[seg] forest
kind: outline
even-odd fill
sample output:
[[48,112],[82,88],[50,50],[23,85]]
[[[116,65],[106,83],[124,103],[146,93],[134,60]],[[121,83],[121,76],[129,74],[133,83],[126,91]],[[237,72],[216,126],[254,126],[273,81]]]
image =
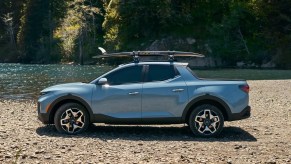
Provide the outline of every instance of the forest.
[[0,62],[32,64],[69,63],[86,64],[95,63],[92,57],[102,53],[98,51],[99,46],[103,47],[109,52],[141,50],[168,50],[191,51],[203,54],[213,59],[219,59],[222,67],[236,66],[239,61],[247,66],[253,66],[260,67],[265,64],[282,69],[291,69],[291,0],[286,0],[0,0]]

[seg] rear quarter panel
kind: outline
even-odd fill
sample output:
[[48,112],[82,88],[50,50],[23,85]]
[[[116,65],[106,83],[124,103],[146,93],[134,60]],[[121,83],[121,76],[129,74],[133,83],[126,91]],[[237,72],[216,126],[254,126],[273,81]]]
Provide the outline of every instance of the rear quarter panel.
[[210,95],[216,97],[220,99],[226,103],[230,109],[232,113],[238,113],[242,111],[247,105],[248,107],[249,99],[249,95],[241,90],[238,86],[246,84],[246,81],[226,81],[210,80],[196,79],[198,80],[190,81],[185,82],[188,86],[188,91],[189,99],[190,101],[201,96],[206,95]]

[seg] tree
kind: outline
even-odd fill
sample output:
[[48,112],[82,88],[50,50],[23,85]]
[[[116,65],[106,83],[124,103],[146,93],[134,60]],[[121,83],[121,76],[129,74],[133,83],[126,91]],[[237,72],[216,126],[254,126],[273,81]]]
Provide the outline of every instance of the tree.
[[16,62],[20,61],[18,59],[20,54],[18,50],[17,42],[16,41],[17,33],[19,29],[19,20],[21,16],[21,10],[18,9],[23,7],[22,6],[24,2],[24,0],[3,0],[5,1],[0,1],[1,10],[0,11],[0,61],[9,62]]
[[7,33],[9,34],[10,42],[10,46],[14,48],[16,51],[16,45],[14,31],[14,27],[12,13],[7,13],[6,16],[5,14],[3,18],[2,18],[5,24],[7,29]]
[[75,1],[68,2],[69,7],[65,16],[60,26],[56,31],[55,37],[61,40],[62,55],[62,59],[64,62],[71,61],[76,61],[83,65],[83,60],[89,60],[93,55],[94,57],[98,46],[103,43],[103,35],[102,24],[104,19],[103,16],[104,12],[102,9],[104,3],[100,0],[83,0],[79,1]]
[[18,33],[18,44],[20,45],[22,53],[21,59],[23,63],[44,63],[52,61],[56,58],[52,50],[56,43],[53,38],[53,32],[56,27],[59,23],[59,19],[63,17],[65,11],[65,5],[63,1],[53,0],[27,0],[23,8],[23,13],[22,13],[20,29]]

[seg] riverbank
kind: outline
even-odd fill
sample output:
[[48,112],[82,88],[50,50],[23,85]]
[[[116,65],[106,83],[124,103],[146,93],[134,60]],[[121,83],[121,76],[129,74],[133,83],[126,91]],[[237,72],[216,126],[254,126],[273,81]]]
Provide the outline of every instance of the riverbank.
[[265,80],[260,81],[248,81],[251,88],[250,95],[250,104],[253,110],[251,118],[244,120],[232,122],[226,122],[225,128],[219,138],[203,139],[193,136],[187,126],[183,125],[130,126],[121,126],[98,124],[91,126],[87,132],[76,136],[60,135],[52,125],[46,126],[37,120],[36,106],[34,102],[30,101],[23,101],[23,102],[0,99],[0,163],[10,163],[14,162],[21,163],[98,163],[291,163],[291,87],[291,80]]

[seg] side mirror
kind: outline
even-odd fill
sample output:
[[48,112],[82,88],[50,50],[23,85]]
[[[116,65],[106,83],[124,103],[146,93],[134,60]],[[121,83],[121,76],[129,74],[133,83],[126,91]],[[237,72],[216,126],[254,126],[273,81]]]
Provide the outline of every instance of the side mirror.
[[107,83],[107,78],[102,78],[100,79],[99,79],[98,83],[99,85],[103,85]]

